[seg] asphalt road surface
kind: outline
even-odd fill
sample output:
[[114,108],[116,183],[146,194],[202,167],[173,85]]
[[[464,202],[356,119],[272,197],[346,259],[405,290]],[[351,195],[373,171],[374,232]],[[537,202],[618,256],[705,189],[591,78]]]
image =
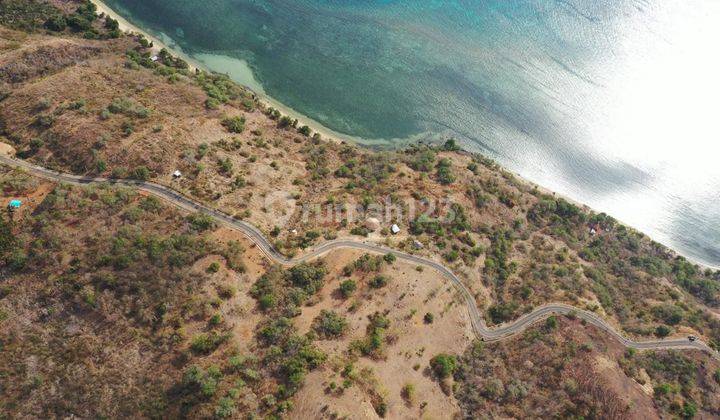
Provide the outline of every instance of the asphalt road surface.
[[606,321],[594,313],[563,304],[552,303],[541,306],[513,321],[493,328],[488,328],[480,312],[472,295],[460,279],[450,270],[439,262],[371,243],[353,239],[343,239],[326,242],[309,250],[299,257],[289,259],[276,250],[260,230],[251,224],[199,203],[165,186],[145,181],[87,177],[61,173],[33,165],[27,162],[0,155],[0,163],[52,181],[81,185],[104,183],[133,187],[151,194],[185,211],[200,212],[210,215],[220,224],[242,232],[273,262],[285,266],[290,266],[317,258],[336,249],[345,248],[356,249],[372,253],[381,254],[392,252],[398,259],[435,270],[451,283],[462,296],[465,301],[473,329],[478,338],[485,341],[496,341],[506,339],[522,332],[535,323],[553,315],[572,315],[607,332],[627,347],[642,350],[682,349],[687,350],[693,349],[707,352],[713,357],[720,360],[720,353],[714,350],[701,340],[691,341],[687,338],[640,341],[633,341],[622,335]]

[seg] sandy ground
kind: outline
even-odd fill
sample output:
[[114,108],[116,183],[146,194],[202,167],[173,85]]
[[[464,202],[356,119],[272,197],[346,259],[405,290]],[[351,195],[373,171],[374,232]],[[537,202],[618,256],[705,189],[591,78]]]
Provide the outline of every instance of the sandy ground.
[[[341,299],[336,292],[340,282],[346,279],[342,274],[343,268],[361,256],[362,252],[354,250],[337,250],[324,257],[328,270],[324,287],[294,321],[300,334],[310,331],[314,318],[323,310],[333,310],[348,320],[348,331],[343,338],[317,341],[317,345],[328,354],[328,362],[308,375],[303,387],[295,398],[294,418],[330,418],[334,416],[353,418],[378,418],[372,403],[372,394],[382,395],[388,406],[387,418],[445,418],[460,411],[456,400],[444,394],[438,383],[429,372],[429,359],[440,352],[457,353],[466,348],[474,337],[465,307],[459,303],[454,289],[431,270],[417,271],[414,265],[397,262],[391,266],[385,265],[380,273],[391,278],[389,285],[381,289],[371,289],[366,283],[378,273],[354,273],[351,278],[356,280],[358,289],[351,299]],[[237,273],[227,268],[220,256],[210,256],[196,262],[194,269],[202,272],[213,262],[220,262],[221,269],[212,275],[206,287],[209,295],[215,294],[214,288],[231,284],[238,292],[216,309],[234,332],[234,344],[242,353],[253,340],[257,323],[262,317],[248,293],[254,281],[266,271],[268,263],[260,252],[241,233],[221,227],[211,237],[220,243],[239,241],[245,250],[243,259],[246,269],[244,273]],[[385,313],[390,320],[388,335],[392,340],[386,344],[385,357],[378,360],[350,355],[348,351],[351,342],[365,337],[370,315],[376,312]],[[344,379],[340,372],[345,365],[354,360],[355,370],[363,377],[341,392],[341,385]],[[415,395],[411,403],[402,398],[402,388],[408,384],[415,386]],[[429,312],[435,316],[433,324],[425,324],[422,317]],[[200,324],[187,328],[188,335],[197,332],[204,326]],[[338,386],[335,391],[328,391],[332,382]],[[355,302],[357,309],[349,309]]]
[[7,156],[14,156],[15,154],[15,149],[10,145],[6,143],[0,142],[0,154]]
[[[368,316],[376,312],[385,313],[390,320],[388,335],[393,337],[392,342],[387,344],[385,358],[379,361],[360,356],[354,364],[357,371],[366,370],[368,378],[375,383],[371,388],[384,397],[388,407],[387,418],[446,418],[459,410],[454,398],[448,398],[442,391],[439,385],[428,372],[429,359],[441,352],[456,353],[470,344],[473,336],[466,310],[456,299],[455,290],[431,270],[417,271],[414,265],[396,262],[393,266],[383,268],[382,274],[391,278],[390,285],[377,291],[368,287],[366,282],[375,275],[366,276],[352,275],[358,284],[358,290],[353,298],[346,300],[339,298],[335,292],[343,278],[340,273],[343,267],[363,254],[356,251],[342,250],[331,254],[326,259],[331,273],[316,305],[303,309],[303,315],[295,321],[300,332],[309,331],[313,320],[321,310],[332,310],[347,318],[349,325],[348,333],[341,339],[320,341],[319,345],[328,353],[337,357],[336,362],[340,366],[353,358],[346,353],[352,341],[364,338],[369,321]],[[330,362],[322,369],[311,374],[296,399],[296,415],[300,418],[320,418],[333,416],[356,418],[378,417],[372,407],[368,384],[356,383],[344,391],[328,391],[331,382],[341,385],[343,378]],[[417,392],[412,402],[406,402],[401,395],[403,387],[411,383]],[[422,317],[429,312],[436,318],[432,324],[425,324]],[[355,300],[362,302],[354,312],[349,309]]]

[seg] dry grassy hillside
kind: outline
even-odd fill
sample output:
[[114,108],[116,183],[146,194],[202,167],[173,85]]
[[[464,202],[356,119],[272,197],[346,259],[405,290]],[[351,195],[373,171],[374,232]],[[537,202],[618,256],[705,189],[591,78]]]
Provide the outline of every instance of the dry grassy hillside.
[[[208,417],[249,412],[278,413],[291,408],[302,417],[343,416],[441,417],[453,412],[473,413],[479,407],[501,415],[598,415],[606,403],[631,416],[680,415],[692,404],[701,412],[718,414],[717,401],[704,395],[714,389],[705,355],[692,355],[692,369],[708,375],[682,378],[702,390],[646,388],[640,408],[625,407],[622,399],[592,394],[587,401],[564,389],[560,375],[526,401],[469,390],[478,373],[497,375],[507,390],[510,372],[526,381],[535,369],[513,372],[543,353],[536,347],[550,339],[561,351],[556,372],[590,372],[595,359],[567,348],[590,341],[609,347],[601,356],[625,370],[610,369],[607,382],[637,391],[645,378],[628,366],[637,363],[605,338],[565,320],[548,338],[511,341],[518,346],[500,348],[507,360],[479,368],[464,357],[455,382],[438,378],[428,363],[438,353],[459,354],[470,345],[469,326],[453,294],[434,273],[342,252],[301,274],[300,284],[292,272],[267,266],[255,249],[236,233],[215,229],[205,217],[175,214],[154,200],[122,189],[66,189],[6,171],[1,182],[3,198],[26,196],[33,201],[4,234],[14,236],[1,264],[4,349],[3,372],[8,381],[2,408],[11,414],[42,412],[49,416],[110,416],[159,413]],[[268,107],[224,76],[191,71],[185,62],[152,48],[145,38],[120,34],[111,19],[96,17],[88,1],[7,0],[0,7],[0,149],[43,166],[80,174],[153,180],[260,227],[289,256],[339,236],[372,241],[442,261],[464,280],[490,324],[509,321],[545,302],[565,302],[596,312],[632,337],[699,336],[716,348],[720,346],[720,273],[701,268],[611,218],[549,194],[503,170],[485,158],[461,152],[452,139],[441,145],[418,145],[402,150],[371,150],[325,139]],[[652,377],[652,355],[637,362]],[[319,324],[343,331],[329,335]],[[389,231],[394,222],[401,228],[396,235]]]
[[241,234],[214,226],[212,221],[198,214],[181,215],[158,201],[123,188],[57,186],[20,173],[1,170],[2,200],[21,197],[26,205],[19,212],[0,218],[0,259],[3,278],[0,293],[1,388],[0,413],[9,417],[98,417],[243,417],[250,413],[311,418],[404,418],[473,417],[478,411],[505,416],[564,416],[652,418],[670,414],[715,416],[720,414],[720,367],[701,353],[630,353],[606,335],[571,318],[552,319],[516,338],[491,346],[474,341],[465,308],[452,287],[433,272],[395,261],[392,257],[338,250],[317,262],[287,270],[271,266]]
[[[156,180],[258,226],[276,240],[276,246],[290,256],[324,240],[345,236],[361,236],[407,250],[441,258],[463,276],[493,323],[507,321],[546,301],[562,301],[592,309],[616,322],[629,333],[641,336],[696,333],[716,342],[720,339],[718,274],[695,267],[650,240],[611,219],[545,194],[480,157],[458,152],[451,141],[442,147],[417,146],[401,151],[376,152],[323,139],[259,103],[248,92],[221,76],[189,72],[183,62],[163,54],[153,62],[146,40],[129,37],[100,40],[40,31],[29,34],[7,29],[0,34],[4,46],[0,61],[0,76],[5,82],[0,121],[7,142],[15,148],[19,156],[49,167],[80,173]],[[369,215],[356,210],[380,207],[376,215],[383,222],[373,231],[365,226]],[[390,224],[397,222],[402,230],[397,236],[389,232]],[[170,174],[179,169],[184,176],[175,181]]]
[[[106,187],[75,188],[53,185],[15,172],[1,171],[2,198],[21,197],[27,205],[20,212],[2,216],[2,294],[0,300],[2,356],[0,362],[1,389],[0,412],[5,416],[65,417],[71,415],[86,417],[182,416],[207,417],[255,413],[282,414],[297,406],[297,412],[309,417],[330,411],[340,414],[353,414],[359,401],[370,416],[379,409],[393,416],[416,416],[422,412],[437,416],[459,407],[441,393],[430,376],[422,374],[432,355],[466,347],[472,338],[465,308],[457,303],[453,289],[432,272],[418,273],[415,267],[345,251],[334,252],[323,261],[286,270],[271,266],[239,233],[218,228],[201,215],[180,215],[156,200],[127,190]],[[367,347],[371,317],[385,318],[380,342]],[[405,384],[413,384],[424,405],[406,404],[400,395]],[[353,282],[353,291],[340,292],[342,282]],[[380,287],[371,281],[381,275],[389,283]],[[427,311],[435,314],[433,323],[422,322]],[[349,276],[344,267],[357,267]]]
[[717,361],[707,359],[698,354],[685,354],[678,352],[651,352],[641,353],[626,349],[593,327],[584,325],[577,319],[564,318],[550,318],[542,325],[529,330],[519,337],[499,344],[483,345],[479,342],[458,356],[458,367],[454,373],[456,394],[464,413],[487,413],[490,417],[539,418],[559,417],[564,418],[642,419],[653,418],[717,418],[720,414],[720,372]]

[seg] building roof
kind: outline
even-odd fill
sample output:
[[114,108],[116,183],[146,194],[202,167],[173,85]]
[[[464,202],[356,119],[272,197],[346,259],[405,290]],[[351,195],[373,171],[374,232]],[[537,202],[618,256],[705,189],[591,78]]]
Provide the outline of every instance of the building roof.
[[400,228],[397,224],[393,224],[391,227],[391,232],[394,233],[398,233],[400,232]]

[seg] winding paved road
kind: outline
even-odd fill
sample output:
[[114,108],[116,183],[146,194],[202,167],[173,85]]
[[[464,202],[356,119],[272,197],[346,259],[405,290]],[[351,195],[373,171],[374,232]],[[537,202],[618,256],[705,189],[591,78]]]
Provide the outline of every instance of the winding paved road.
[[288,259],[276,250],[259,229],[252,225],[187,198],[169,187],[145,181],[86,177],[62,173],[33,165],[27,162],[0,155],[0,163],[49,180],[79,185],[102,183],[114,184],[132,187],[144,191],[164,200],[185,211],[202,212],[211,216],[222,225],[242,232],[273,262],[286,266],[290,266],[313,259],[339,248],[348,248],[383,254],[391,252],[401,260],[434,269],[448,279],[462,296],[466,304],[474,332],[483,341],[496,341],[505,339],[521,333],[533,324],[555,314],[567,315],[572,314],[605,331],[627,347],[641,350],[656,349],[692,349],[704,351],[720,361],[720,353],[714,350],[700,340],[692,342],[685,338],[661,340],[633,341],[623,336],[607,322],[594,313],[563,304],[553,303],[541,306],[513,321],[493,328],[488,328],[471,293],[457,276],[445,266],[435,261],[375,244],[354,240],[343,239],[326,242],[293,259]]

